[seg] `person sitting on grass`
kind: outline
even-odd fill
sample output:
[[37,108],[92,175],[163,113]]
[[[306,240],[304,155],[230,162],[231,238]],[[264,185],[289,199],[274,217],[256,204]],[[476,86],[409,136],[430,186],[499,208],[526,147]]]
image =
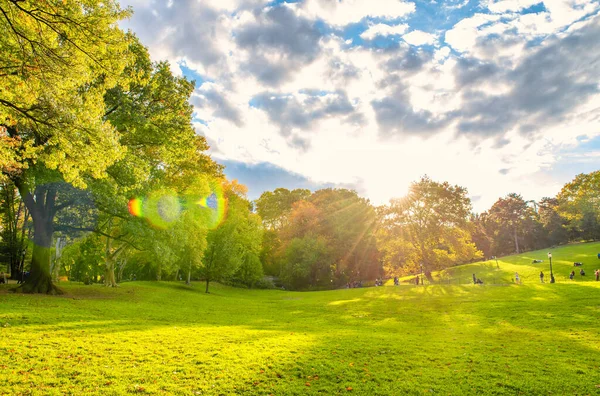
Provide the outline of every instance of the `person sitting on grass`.
[[595,280],[598,281],[600,280],[600,269],[597,269],[595,272]]
[[540,279],[541,283],[544,283],[544,276],[543,271],[541,271],[539,277],[540,275]]
[[569,274],[569,279],[572,280],[573,280],[575,275],[575,271],[571,271],[570,276]]
[[581,269],[580,271],[580,275],[583,276],[585,276],[585,272],[584,269]]

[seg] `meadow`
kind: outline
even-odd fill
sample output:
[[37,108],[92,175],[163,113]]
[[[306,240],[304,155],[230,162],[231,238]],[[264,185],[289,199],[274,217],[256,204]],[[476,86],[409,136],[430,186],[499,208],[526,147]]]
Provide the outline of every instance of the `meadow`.
[[[553,250],[557,284],[539,284],[540,265],[549,278],[546,250],[498,259],[499,271],[494,260],[451,269],[439,277],[449,281],[445,284],[418,286],[406,285],[318,292],[293,292],[277,290],[245,290],[216,285],[205,295],[202,283],[188,287],[181,283],[137,282],[124,283],[117,289],[61,283],[66,295],[55,297],[7,293],[8,285],[0,290],[0,394],[48,395],[69,394],[165,394],[198,395],[257,394],[261,395],[324,394],[397,395],[438,394],[450,395],[481,394],[499,395],[600,394],[600,283],[593,280],[593,269],[600,266],[600,244],[573,245]],[[583,261],[588,276],[570,282],[567,277],[574,261]],[[485,280],[496,279],[483,285],[466,284],[472,273]],[[516,270],[523,276],[523,285],[510,283]],[[542,264],[531,264],[532,259],[544,259]]]

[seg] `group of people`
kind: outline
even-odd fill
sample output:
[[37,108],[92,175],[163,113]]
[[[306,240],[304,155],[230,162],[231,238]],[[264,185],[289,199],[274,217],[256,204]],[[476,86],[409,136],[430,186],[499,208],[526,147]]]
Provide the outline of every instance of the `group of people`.
[[348,282],[346,286],[346,288],[361,288],[362,286],[362,281],[354,281],[352,282]]
[[[596,281],[600,281],[600,269],[596,269],[594,273],[595,275],[595,279]],[[518,272],[515,272],[515,283],[520,284],[521,282],[520,276],[519,276]],[[575,276],[575,272],[573,269],[569,275],[569,279],[574,281]],[[544,275],[543,271],[540,271],[539,278],[540,276],[540,282],[544,284]],[[580,272],[580,276],[584,276],[586,275],[584,270],[583,268],[578,272]]]

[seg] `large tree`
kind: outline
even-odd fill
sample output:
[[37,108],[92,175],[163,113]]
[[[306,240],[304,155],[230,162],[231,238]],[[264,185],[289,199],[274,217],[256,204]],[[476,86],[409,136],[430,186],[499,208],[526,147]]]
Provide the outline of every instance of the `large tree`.
[[259,256],[262,237],[261,222],[260,217],[255,214],[251,213],[251,204],[246,197],[247,190],[245,186],[238,184],[235,180],[231,182],[224,182],[223,192],[227,208],[227,214],[222,223],[208,233],[207,238],[207,245],[199,272],[206,282],[206,293],[208,293],[210,282],[232,278],[241,267],[245,279],[252,279],[247,272],[254,267]]
[[[523,246],[525,235],[531,235],[531,231],[536,227],[535,213],[527,204],[521,195],[512,193],[503,198],[499,198],[493,205],[487,213],[489,218],[493,223],[488,224],[493,230],[494,239],[495,243],[494,250],[496,254],[505,254],[515,252],[519,255]],[[511,250],[510,246],[514,247]]]
[[402,198],[392,200],[386,210],[383,225],[379,233],[380,247],[383,251],[384,263],[388,271],[396,274],[400,272],[413,273],[422,269],[431,281],[431,271],[474,259],[479,258],[481,254],[471,240],[467,225],[467,220],[471,209],[471,205],[465,188],[444,183],[436,182],[427,177],[423,177],[417,182],[411,184],[408,194]]
[[588,174],[582,174],[578,175],[570,182],[563,187],[557,197],[559,204],[558,210],[561,215],[568,220],[568,227],[575,237],[587,240],[600,240],[600,171],[596,171]]
[[31,215],[34,231],[34,246],[30,277],[22,291],[48,293],[58,292],[50,277],[50,249],[53,239],[55,214],[67,203],[57,203],[58,190],[49,183],[62,180],[82,188],[86,186],[86,178],[105,178],[105,169],[122,157],[124,150],[119,144],[117,131],[105,118],[104,97],[106,90],[117,84],[128,61],[127,42],[117,23],[130,13],[120,9],[116,1],[108,0],[89,1],[77,0],[64,1],[4,0],[0,2],[0,50],[3,55],[0,61],[0,134],[0,153],[12,149],[15,153],[3,167],[2,171],[12,179]]

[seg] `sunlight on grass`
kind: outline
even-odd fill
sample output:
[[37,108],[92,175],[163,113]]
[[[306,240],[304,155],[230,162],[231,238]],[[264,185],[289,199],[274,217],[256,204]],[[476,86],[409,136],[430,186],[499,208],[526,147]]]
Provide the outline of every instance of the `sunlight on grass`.
[[[505,279],[515,269],[529,278],[522,286],[506,283],[502,286],[464,284],[419,286],[407,285],[307,293],[237,289],[216,285],[208,296],[199,285],[189,288],[177,283],[131,282],[115,290],[94,286],[62,284],[67,293],[64,297],[28,296],[0,293],[0,382],[9,394],[332,394],[353,392],[366,395],[439,393],[456,395],[471,394],[594,394],[600,381],[600,282],[580,280],[552,285],[535,282],[537,269],[521,256],[505,258],[500,263]],[[451,269],[469,278],[474,268],[483,275],[499,272],[485,263],[478,263]],[[597,250],[598,244],[573,249]],[[566,269],[568,264],[562,264],[556,264],[559,270]]]

